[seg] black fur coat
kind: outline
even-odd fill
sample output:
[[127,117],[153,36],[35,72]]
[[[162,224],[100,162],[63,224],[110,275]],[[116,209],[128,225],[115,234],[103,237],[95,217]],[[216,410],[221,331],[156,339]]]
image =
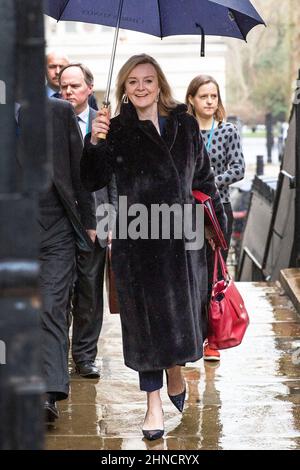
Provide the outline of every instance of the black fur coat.
[[[206,332],[207,270],[206,264],[205,247],[199,250],[186,250],[184,236],[180,239],[113,239],[112,262],[119,294],[125,364],[134,370],[147,371],[168,368],[175,365],[197,360],[202,357],[202,347]],[[192,189],[199,189],[212,197],[217,215],[222,225],[224,221],[223,207],[215,185],[209,159],[199,136],[199,128],[195,119],[187,114],[185,105],[179,105],[169,114],[161,137],[151,121],[139,121],[133,104],[122,104],[120,115],[112,119],[108,139],[93,147],[87,135],[81,163],[81,176],[84,186],[92,192],[108,184],[114,172],[119,196],[127,196],[127,206],[142,202],[148,209],[153,204],[184,204],[193,203]]]

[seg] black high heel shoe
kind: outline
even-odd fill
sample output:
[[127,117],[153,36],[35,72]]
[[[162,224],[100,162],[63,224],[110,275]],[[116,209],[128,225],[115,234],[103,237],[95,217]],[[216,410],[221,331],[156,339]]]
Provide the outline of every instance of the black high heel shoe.
[[[186,386],[183,391],[179,394],[175,395],[171,395],[168,393],[169,398],[176,408],[181,412],[183,411],[185,401],[186,393]],[[168,375],[167,370],[165,370],[166,374],[167,385],[168,387]]]
[[[142,429],[142,432],[144,436],[146,439],[151,441],[159,439],[163,437],[164,433],[164,429],[146,430]],[[163,415],[164,415],[164,411],[162,410]]]
[[156,440],[162,438],[162,437],[164,433],[164,429],[150,430],[143,430],[142,428],[142,432],[144,436],[146,439],[151,441]]

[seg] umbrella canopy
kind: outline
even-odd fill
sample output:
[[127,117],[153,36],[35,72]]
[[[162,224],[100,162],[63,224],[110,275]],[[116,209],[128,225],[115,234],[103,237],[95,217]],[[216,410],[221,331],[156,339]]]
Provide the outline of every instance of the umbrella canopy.
[[204,56],[204,41],[205,35],[215,35],[238,38],[245,40],[248,32],[255,26],[264,22],[249,0],[120,0],[44,0],[44,13],[58,20],[77,21],[116,27],[104,104],[108,106],[111,80],[119,28],[145,33],[163,38],[174,35],[201,35],[202,39],[201,46],[201,55]]
[[[203,28],[205,35],[217,35],[245,39],[249,31],[258,24],[264,24],[263,20],[252,5],[249,0],[127,0],[123,0],[122,12],[120,22],[120,28],[146,33],[163,38],[174,35],[196,35],[200,34],[199,25]],[[44,4],[44,13],[58,20],[78,21],[116,27],[117,23],[118,11],[120,0],[46,0]]]

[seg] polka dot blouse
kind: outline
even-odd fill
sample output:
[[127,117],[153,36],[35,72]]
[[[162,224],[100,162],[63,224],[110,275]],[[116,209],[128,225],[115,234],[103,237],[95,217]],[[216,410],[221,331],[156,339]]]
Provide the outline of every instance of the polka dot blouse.
[[[245,163],[240,141],[240,138],[236,127],[230,123],[221,123],[214,131],[209,152],[210,161],[215,174],[215,182],[221,197],[222,203],[226,203],[230,202],[229,185],[243,179],[245,171]],[[201,130],[201,134],[204,142],[207,146],[210,130]]]

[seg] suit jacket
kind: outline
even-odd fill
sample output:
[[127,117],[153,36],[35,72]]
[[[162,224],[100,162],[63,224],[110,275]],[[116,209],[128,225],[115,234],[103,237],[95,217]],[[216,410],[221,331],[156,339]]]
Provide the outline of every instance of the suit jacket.
[[[48,146],[50,150],[52,177],[52,182],[49,190],[41,195],[40,213],[39,219],[43,227],[47,230],[52,225],[56,215],[46,210],[47,202],[53,203],[53,209],[57,214],[58,218],[62,213],[67,215],[76,233],[76,240],[82,248],[88,251],[93,248],[93,244],[86,232],[86,229],[95,229],[96,225],[95,212],[95,200],[92,194],[83,188],[80,178],[80,161],[83,144],[76,117],[72,106],[67,102],[57,99],[52,98],[47,100]],[[20,124],[21,134],[20,145],[26,139],[31,137],[22,133],[22,123],[26,111],[21,109],[20,116]],[[23,169],[26,164],[26,160],[19,163]],[[38,154],[36,158],[38,161]]]
[[69,215],[71,212],[80,217],[80,221],[85,229],[95,229],[95,204],[93,196],[85,190],[81,182],[80,175],[80,161],[83,144],[75,114],[72,105],[62,100],[48,99],[49,121],[51,125],[52,134],[49,139],[52,139],[53,163],[53,182],[61,198],[62,202]]
[[[118,201],[118,197],[115,177],[114,174],[111,180],[108,185],[101,189],[95,192],[96,201],[96,205],[97,209],[101,204],[111,204],[114,208],[114,213],[110,214],[110,218],[109,229],[112,231],[115,219],[115,215],[117,211]],[[92,126],[92,122],[95,118],[97,114],[97,111],[90,107],[88,127],[88,131],[91,132]],[[97,233],[99,243],[103,248],[107,243],[106,238],[101,237],[100,233]],[[97,223],[100,223],[101,218],[98,214],[97,219]]]
[[89,106],[93,109],[97,111],[99,109],[98,106],[97,101],[94,94],[91,94],[89,97],[88,102]]

